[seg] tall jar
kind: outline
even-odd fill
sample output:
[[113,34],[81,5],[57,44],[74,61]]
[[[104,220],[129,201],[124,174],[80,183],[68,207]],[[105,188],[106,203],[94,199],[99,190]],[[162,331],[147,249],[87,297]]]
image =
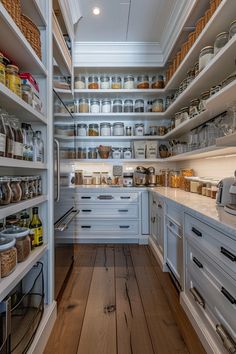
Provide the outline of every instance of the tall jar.
[[124,82],[124,89],[134,89],[134,77],[131,75],[127,75],[126,77],[125,75]]
[[88,99],[83,98],[79,100],[79,112],[82,113],[88,113],[89,111],[89,104]]
[[11,193],[10,182],[10,178],[6,177],[0,177],[0,205],[6,205],[10,204],[11,200]]
[[180,171],[171,171],[170,174],[170,187],[173,188],[180,188],[180,179],[181,181],[180,175]]
[[109,76],[104,75],[100,77],[100,89],[109,89],[110,87],[110,80]]
[[21,80],[19,74],[19,68],[15,65],[7,65],[6,72],[6,83],[7,87],[17,95],[20,97],[21,97]]
[[11,197],[11,203],[14,203],[19,202],[22,198],[22,192],[20,184],[21,182],[21,178],[17,177],[11,177],[10,179]]
[[11,274],[14,270],[17,264],[17,252],[15,247],[15,238],[9,237],[7,237],[1,234],[0,239],[0,278],[2,278],[6,277]]
[[214,47],[212,46],[206,46],[208,47],[204,47],[200,52],[199,59],[199,71],[202,71],[210,62],[213,59],[214,55]]
[[95,123],[93,124],[89,124],[89,136],[99,136],[99,125]]
[[169,180],[170,170],[168,169],[164,169],[162,170],[161,171],[161,185],[164,187],[168,187],[169,185]]
[[11,119],[11,125],[14,137],[14,156],[12,156],[16,159],[22,160],[23,158],[23,135],[22,131],[20,127],[20,124],[18,119],[14,117],[14,118]]
[[124,101],[124,111],[125,113],[129,113],[133,112],[133,100],[128,99]]
[[117,99],[113,101],[113,112],[116,113],[121,113],[122,111],[122,100],[118,99]]
[[0,51],[0,83],[3,83],[1,84],[6,85],[6,68],[4,60],[4,57],[2,53]]
[[120,76],[114,76],[112,77],[111,88],[114,89],[121,89],[122,87],[122,81]]
[[21,199],[24,200],[26,200],[30,198],[29,189],[29,177],[21,177],[21,182],[20,186],[21,184],[22,195]]
[[3,116],[5,128],[6,130],[6,151],[5,156],[9,158],[13,158],[14,156],[14,136],[10,123],[9,119],[7,115],[8,114],[4,114]]
[[102,101],[102,113],[110,113],[111,111],[111,101],[106,99]]
[[83,123],[79,123],[77,126],[77,136],[86,136],[87,134],[87,124]]
[[152,112],[163,112],[163,99],[157,99],[153,101],[152,108]]
[[184,178],[187,177],[192,177],[193,175],[193,170],[191,169],[181,169],[180,172],[180,189],[187,191],[190,191],[190,181]]
[[144,112],[144,100],[142,99],[138,99],[136,100],[135,101],[135,106],[134,111],[136,112],[140,112],[138,113],[143,112]]

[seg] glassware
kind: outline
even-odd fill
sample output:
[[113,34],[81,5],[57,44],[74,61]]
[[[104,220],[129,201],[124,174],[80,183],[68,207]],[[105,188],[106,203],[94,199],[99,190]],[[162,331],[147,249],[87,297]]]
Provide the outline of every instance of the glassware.
[[111,111],[111,101],[106,99],[102,101],[102,113],[110,113]]
[[214,56],[227,44],[229,37],[229,32],[223,32],[219,33],[216,37],[214,44]]
[[99,89],[98,77],[93,75],[89,77],[88,80],[88,89]]
[[126,77],[125,75],[124,82],[124,89],[134,89],[134,77],[131,75],[127,75]]
[[124,101],[124,111],[125,113],[129,113],[133,112],[133,100],[128,99]]
[[230,25],[229,35],[229,39],[231,39],[236,33],[236,20],[234,20]]
[[100,124],[100,136],[111,136],[111,123],[104,122]]
[[163,99],[157,99],[153,101],[152,110],[152,112],[163,112]]
[[113,76],[112,79],[111,88],[114,89],[121,89],[122,87],[122,81],[120,76]]
[[124,136],[124,123],[120,122],[115,122],[113,125],[113,135],[116,136]]
[[135,106],[134,111],[137,112],[144,112],[144,100],[142,99],[139,99],[135,100]]
[[79,100],[79,112],[82,113],[88,113],[89,111],[89,104],[88,99],[83,98]]
[[199,59],[199,71],[203,70],[209,63],[213,58],[214,56],[214,47],[212,46],[206,46],[208,47],[204,47],[200,52]]
[[79,75],[80,76],[76,76],[74,81],[74,85],[75,89],[85,89],[86,85],[86,81],[85,76]]
[[93,113],[99,113],[100,111],[100,103],[98,99],[91,99],[90,104],[90,112]]
[[21,183],[21,179],[18,177],[11,177],[10,179],[11,197],[11,203],[15,203],[20,201],[22,198],[22,192],[20,184]]
[[11,193],[10,182],[10,178],[6,177],[0,177],[0,205],[6,205],[10,204],[11,200]]
[[110,80],[109,76],[103,75],[105,76],[101,76],[100,79],[100,88],[103,89],[109,89],[110,87]]
[[138,76],[137,81],[137,89],[149,89],[149,77],[146,75],[140,75],[142,76]]
[[122,111],[122,100],[118,99],[117,99],[113,101],[113,112],[116,113],[121,113]]

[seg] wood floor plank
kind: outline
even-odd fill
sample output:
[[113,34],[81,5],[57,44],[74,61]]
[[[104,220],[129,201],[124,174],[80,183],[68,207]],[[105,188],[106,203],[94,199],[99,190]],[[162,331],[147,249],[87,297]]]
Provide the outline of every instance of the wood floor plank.
[[206,353],[198,337],[187,316],[179,302],[179,295],[168,273],[163,273],[156,261],[156,260],[149,246],[146,246],[146,250],[148,254],[157,276],[160,281],[162,285],[167,298],[167,300],[172,311],[174,317],[182,334],[189,351],[192,354],[206,354]]
[[44,354],[50,354],[54,353],[61,354],[74,354],[77,352],[83,321],[85,311],[92,277],[94,264],[96,257],[97,248],[93,246],[86,248],[82,247],[76,249],[76,266],[73,270],[64,292],[58,308],[58,316],[52,332],[44,352]]
[[155,354],[184,354],[189,353],[178,328],[175,320],[172,314],[164,293],[159,281],[158,280],[155,272],[148,255],[144,247],[133,245],[135,246],[130,246],[132,259],[137,280],[148,325],[149,330],[154,348]]
[[115,247],[115,270],[116,292],[117,325],[117,340],[118,354],[154,354],[151,340],[148,329],[144,312],[135,276],[131,258],[130,251],[128,246]]
[[78,354],[117,354],[116,345],[116,322],[115,299],[114,259],[114,248],[105,246],[97,248],[97,253],[87,306],[78,350]]

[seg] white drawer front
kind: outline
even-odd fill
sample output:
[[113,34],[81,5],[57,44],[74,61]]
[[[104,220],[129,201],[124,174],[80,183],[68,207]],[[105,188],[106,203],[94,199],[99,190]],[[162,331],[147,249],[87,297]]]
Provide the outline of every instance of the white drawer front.
[[138,202],[139,198],[139,194],[137,193],[115,193],[111,192],[107,191],[109,192],[93,193],[77,193],[76,196],[76,201],[78,201],[84,203],[92,203],[96,202],[106,204],[104,203],[109,203],[113,202],[115,203],[119,202],[124,203],[131,203]]
[[76,229],[78,234],[80,235],[93,234],[102,234],[107,235],[108,233],[110,237],[111,237],[118,234],[123,235],[121,234],[128,235],[138,235],[139,233],[139,226],[138,221],[129,220],[125,221],[121,220],[122,221],[112,220],[100,220],[94,221],[81,220],[81,221],[77,223]]
[[218,231],[202,222],[197,219],[193,218],[192,216],[186,215],[185,224],[185,236],[191,241],[195,242],[200,249],[214,260],[218,264],[232,277],[236,280],[236,241],[235,241],[223,233]]
[[179,231],[178,226],[169,219],[167,219],[167,231],[166,229],[167,235],[167,262],[180,284],[181,284],[182,277],[183,271],[183,240],[181,234],[177,231]]
[[132,219],[138,219],[139,215],[138,205],[136,204],[113,204],[99,205],[95,204],[93,205],[83,204],[79,204],[79,211],[80,211],[77,217],[77,219],[82,219],[107,218],[111,218]]

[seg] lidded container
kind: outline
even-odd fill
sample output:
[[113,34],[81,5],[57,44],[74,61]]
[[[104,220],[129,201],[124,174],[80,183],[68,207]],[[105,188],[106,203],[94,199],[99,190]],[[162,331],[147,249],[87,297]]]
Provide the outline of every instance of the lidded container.
[[115,159],[121,159],[122,153],[122,152],[121,148],[117,147],[114,147],[112,150],[112,158]]
[[116,136],[124,136],[124,123],[120,122],[115,122],[113,125],[113,135]]
[[122,100],[118,99],[117,99],[113,101],[113,112],[116,113],[121,113],[122,111]]
[[111,101],[107,99],[103,99],[105,100],[102,100],[102,113],[110,113],[111,111]]
[[200,51],[199,60],[199,71],[203,70],[210,62],[213,59],[214,55],[214,47],[212,46],[206,46]]
[[216,38],[214,44],[214,55],[215,55],[227,44],[229,37],[229,32],[222,32],[220,33],[216,36]]
[[77,89],[85,89],[86,87],[86,81],[85,76],[79,75],[80,76],[76,76],[74,80],[74,88]]
[[122,87],[122,80],[120,76],[113,76],[112,79],[111,84],[111,88],[114,89],[121,89]]
[[89,124],[89,136],[99,136],[99,125],[95,123],[91,123],[93,124]]
[[30,105],[32,105],[33,93],[30,85],[26,84],[22,84],[21,88],[22,90],[22,99],[27,103]]
[[7,276],[13,272],[17,264],[17,251],[15,247],[15,239],[11,237],[7,237],[1,234],[0,235],[0,270],[1,278],[7,277]]
[[90,112],[93,113],[99,113],[100,111],[100,101],[97,99],[91,99],[90,102]]
[[21,177],[21,182],[20,186],[21,186],[22,195],[21,199],[24,200],[26,200],[30,198],[29,189],[29,177]]
[[105,75],[104,75],[100,77],[100,89],[109,89],[110,87],[110,80],[109,76]]
[[135,99],[135,104],[134,111],[137,112],[144,112],[144,100],[142,99],[137,99],[136,101]]
[[88,81],[88,89],[99,89],[98,77],[93,75],[91,76],[89,76]]
[[126,136],[132,136],[132,132],[133,130],[131,126],[126,126],[125,130]]
[[194,99],[190,101],[189,114],[190,119],[198,115],[199,113],[198,109],[200,101],[198,100],[200,99]]
[[124,89],[134,89],[134,77],[132,75],[128,75],[124,77]]
[[77,123],[77,136],[86,136],[87,134],[87,124],[83,123],[79,123],[78,125]]
[[6,153],[6,130],[4,118],[4,114],[0,111],[0,157],[4,157]]
[[96,146],[95,148],[90,147],[89,149],[88,147],[88,159],[97,159],[98,155],[97,157],[97,150]]
[[3,83],[1,84],[6,85],[6,68],[4,59],[4,55],[0,52],[0,83]]
[[163,112],[164,105],[163,104],[163,99],[157,99],[153,101],[152,108],[152,112]]
[[133,112],[133,101],[134,100],[128,99],[124,101],[124,111],[125,113],[129,113]]
[[11,193],[10,182],[10,178],[6,177],[0,177],[0,205],[6,205],[10,204],[11,200]]
[[111,123],[106,122],[102,122],[100,125],[100,136],[111,136]]
[[135,125],[135,136],[143,136],[144,134],[144,124],[142,123],[138,123],[136,124]]
[[88,99],[83,98],[79,100],[79,112],[82,113],[88,113],[89,111],[89,103]]
[[132,148],[130,147],[126,147],[128,148],[123,148],[123,155],[124,159],[131,159],[132,157]]
[[206,108],[206,101],[209,99],[210,95],[210,91],[206,91],[202,93],[200,97],[199,107],[199,111],[200,113],[204,111]]
[[137,89],[149,89],[149,77],[146,75],[140,75],[142,76],[138,76],[137,81]]
[[31,249],[31,241],[29,235],[30,230],[28,228],[22,227],[14,227],[10,228],[5,229],[7,230],[2,231],[0,235],[14,239],[15,239],[15,245],[17,252],[17,262],[21,262],[25,261],[28,257],[30,253]]
[[7,65],[6,70],[6,83],[7,87],[17,95],[20,97],[21,97],[21,80],[19,74],[19,68],[15,65]]
[[153,76],[152,79],[152,86],[151,84],[152,89],[160,89],[164,88],[164,79],[162,75],[157,75],[159,76]]
[[85,146],[85,148],[81,147],[78,147],[77,154],[77,158],[80,159],[86,159],[87,157],[87,150]]
[[236,20],[235,20],[230,24],[229,35],[229,39],[231,39],[236,33]]
[[18,202],[22,199],[22,195],[21,182],[21,178],[17,177],[11,177],[10,179],[11,197],[11,203],[14,203]]
[[170,170],[168,169],[163,169],[159,172],[161,172],[161,184],[163,187],[167,187],[169,186],[169,182]]
[[180,188],[180,182],[181,180],[180,175],[180,171],[176,170],[175,172],[174,170],[170,172],[170,187],[175,188]]
[[93,175],[92,180],[92,184],[95,185],[100,185],[101,183],[101,173],[99,172],[94,172]]

